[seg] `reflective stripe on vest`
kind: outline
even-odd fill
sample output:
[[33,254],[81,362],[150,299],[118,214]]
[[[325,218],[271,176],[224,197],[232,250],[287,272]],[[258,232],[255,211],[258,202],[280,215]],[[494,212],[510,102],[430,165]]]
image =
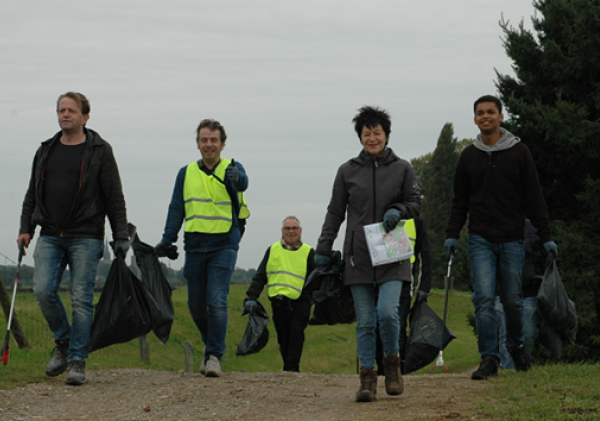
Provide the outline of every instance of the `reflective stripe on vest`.
[[231,199],[223,182],[216,179],[225,180],[225,171],[230,162],[222,158],[213,175],[208,175],[200,169],[197,162],[189,164],[186,171],[183,193],[185,212],[185,232],[196,232],[216,234],[229,232],[231,228],[233,215]]
[[[416,242],[416,227],[414,219],[409,219],[411,220],[406,220],[404,226],[405,231],[410,241],[414,251],[415,246]],[[416,252],[411,256],[410,261],[412,265],[415,262],[416,258],[415,256]]]
[[295,251],[285,249],[279,241],[271,246],[269,258],[266,268],[267,280],[268,278],[267,290],[269,297],[274,297],[278,295],[282,295],[292,299],[298,299],[302,291],[307,273],[307,262],[311,247],[305,244]]

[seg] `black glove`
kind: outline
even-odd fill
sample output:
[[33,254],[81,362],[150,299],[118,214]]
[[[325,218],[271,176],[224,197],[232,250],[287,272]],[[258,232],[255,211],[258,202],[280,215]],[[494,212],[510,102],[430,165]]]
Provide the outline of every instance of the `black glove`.
[[129,240],[119,239],[118,239],[114,241],[113,246],[113,250],[116,256],[121,256],[124,260],[127,254],[127,253],[131,246]]
[[257,307],[257,302],[254,300],[246,300],[244,304],[244,314],[251,314]]
[[169,244],[165,242],[161,241],[155,247],[155,253],[157,257],[167,257],[171,260],[176,260],[180,254],[177,252],[177,245]]
[[322,271],[326,271],[329,270],[330,266],[331,260],[330,256],[318,253],[315,253],[314,261],[315,263],[316,268]]
[[227,178],[234,184],[238,182],[240,178],[240,174],[239,170],[233,161],[232,164],[228,166],[225,173]]
[[391,232],[398,224],[401,218],[402,212],[395,208],[389,208],[385,213],[383,219],[383,226],[386,232],[387,233]]
[[445,242],[444,246],[447,254],[448,259],[456,254],[456,253],[458,246],[458,240],[453,238],[448,238]]
[[430,293],[421,290],[417,290],[415,303],[419,303],[423,301],[427,302],[427,298],[429,294]]

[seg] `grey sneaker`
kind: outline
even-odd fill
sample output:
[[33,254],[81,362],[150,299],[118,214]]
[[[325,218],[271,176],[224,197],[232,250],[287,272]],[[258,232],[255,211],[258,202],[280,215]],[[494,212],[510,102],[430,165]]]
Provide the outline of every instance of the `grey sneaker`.
[[62,341],[55,341],[56,345],[54,349],[54,353],[53,357],[47,366],[46,371],[46,375],[50,377],[55,377],[62,373],[67,369],[68,365],[67,360],[69,349],[69,340],[64,340]]
[[202,362],[200,368],[200,374],[205,375],[206,373],[207,363],[206,365],[206,361],[203,357]]
[[86,377],[85,373],[85,369],[86,361],[76,360],[70,363],[69,369],[66,380],[66,383],[70,385],[81,385],[85,384]]
[[220,377],[221,373],[221,363],[217,357],[213,356],[212,354],[206,362],[206,371],[205,376],[208,377]]

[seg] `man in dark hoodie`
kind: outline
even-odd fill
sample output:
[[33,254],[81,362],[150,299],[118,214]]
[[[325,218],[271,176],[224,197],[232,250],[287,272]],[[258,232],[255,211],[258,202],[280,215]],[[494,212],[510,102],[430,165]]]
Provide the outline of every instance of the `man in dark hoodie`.
[[536,168],[528,147],[512,134],[499,126],[503,120],[502,105],[499,99],[487,94],[474,102],[474,121],[481,131],[475,142],[462,152],[456,169],[454,183],[454,197],[447,229],[446,251],[449,257],[456,252],[460,232],[468,216],[469,220],[468,251],[472,269],[475,312],[479,350],[482,360],[479,368],[472,375],[472,380],[482,380],[497,375],[499,362],[498,347],[498,332],[496,328],[494,308],[497,284],[499,294],[506,313],[507,347],[518,371],[526,371],[531,368],[522,343],[523,329],[522,272],[524,257],[524,229],[526,216],[537,227],[539,236],[548,252],[557,253],[557,245],[551,240],[548,211],[543,195]]

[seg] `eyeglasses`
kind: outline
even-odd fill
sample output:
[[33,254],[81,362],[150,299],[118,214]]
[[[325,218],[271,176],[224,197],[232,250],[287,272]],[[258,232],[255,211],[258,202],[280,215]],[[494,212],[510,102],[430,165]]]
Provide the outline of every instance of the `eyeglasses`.
[[301,228],[297,226],[293,226],[291,227],[283,227],[283,230],[286,231],[297,231]]

